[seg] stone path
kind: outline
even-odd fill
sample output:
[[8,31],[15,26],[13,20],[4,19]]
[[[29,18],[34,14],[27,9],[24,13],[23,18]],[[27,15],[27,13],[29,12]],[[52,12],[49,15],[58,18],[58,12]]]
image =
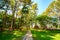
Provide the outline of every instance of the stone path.
[[31,31],[29,30],[25,35],[23,38],[23,40],[33,40]]

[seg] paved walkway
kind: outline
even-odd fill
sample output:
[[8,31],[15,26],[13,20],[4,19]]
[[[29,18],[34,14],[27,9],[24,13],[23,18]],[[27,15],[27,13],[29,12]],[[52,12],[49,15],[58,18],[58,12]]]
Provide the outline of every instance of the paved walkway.
[[31,31],[29,30],[25,35],[23,38],[23,40],[33,40]]

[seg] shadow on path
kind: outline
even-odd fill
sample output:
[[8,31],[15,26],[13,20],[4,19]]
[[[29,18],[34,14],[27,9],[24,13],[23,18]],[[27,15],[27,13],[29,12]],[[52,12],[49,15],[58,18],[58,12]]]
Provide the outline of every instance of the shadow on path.
[[30,30],[24,35],[23,40],[33,40],[31,31]]

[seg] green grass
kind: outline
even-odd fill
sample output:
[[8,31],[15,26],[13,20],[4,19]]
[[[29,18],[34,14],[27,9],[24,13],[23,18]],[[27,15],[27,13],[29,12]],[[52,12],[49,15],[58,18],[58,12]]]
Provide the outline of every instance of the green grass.
[[22,31],[17,30],[10,32],[9,31],[5,31],[2,33],[0,33],[0,40],[22,40],[23,36],[25,35],[26,31]]
[[54,30],[32,30],[33,39],[36,40],[60,40],[60,31]]

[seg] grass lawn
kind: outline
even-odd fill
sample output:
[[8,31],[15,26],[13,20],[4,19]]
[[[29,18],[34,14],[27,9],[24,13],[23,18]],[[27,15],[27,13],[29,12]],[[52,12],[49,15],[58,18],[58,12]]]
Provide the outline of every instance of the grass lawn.
[[10,31],[5,31],[2,33],[0,33],[0,40],[22,40],[22,38],[26,32],[27,31],[23,31],[15,30],[16,31],[8,32]]
[[30,30],[32,31],[33,39],[36,40],[60,40],[60,31],[54,30],[55,31],[51,30]]

